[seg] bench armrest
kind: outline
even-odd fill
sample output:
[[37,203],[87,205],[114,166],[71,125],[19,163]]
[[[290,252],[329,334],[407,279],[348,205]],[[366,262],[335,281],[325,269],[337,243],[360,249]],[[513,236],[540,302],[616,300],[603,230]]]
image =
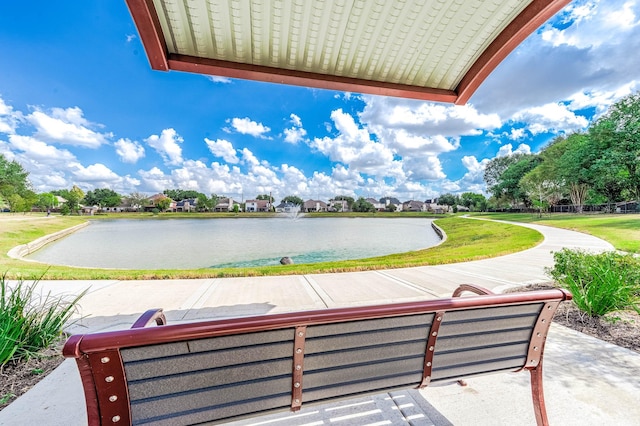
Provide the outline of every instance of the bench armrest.
[[138,318],[132,326],[131,329],[139,328],[143,328],[155,321],[158,326],[166,325],[167,321],[162,308],[158,309],[152,309],[148,310]]
[[472,292],[478,295],[487,295],[494,294],[492,291],[484,287],[479,286],[472,284],[462,284],[453,292],[452,297],[460,297],[463,292],[467,291]]

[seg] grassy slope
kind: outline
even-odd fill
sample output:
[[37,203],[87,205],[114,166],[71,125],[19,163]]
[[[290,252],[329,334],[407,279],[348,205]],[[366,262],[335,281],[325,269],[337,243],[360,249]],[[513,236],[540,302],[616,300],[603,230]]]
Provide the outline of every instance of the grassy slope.
[[[32,241],[37,238],[76,225],[86,219],[75,217],[55,217],[55,218],[21,221],[0,221],[0,271],[7,271],[9,277],[21,276],[27,278],[41,277],[44,273],[43,279],[146,279],[169,278],[203,278],[207,277],[303,274],[325,272],[341,272],[451,263],[498,256],[530,248],[542,241],[542,237],[538,232],[512,225],[452,217],[437,220],[437,224],[446,232],[448,239],[443,244],[429,249],[368,259],[312,264],[243,268],[230,268],[186,270],[114,270],[50,266],[12,259],[5,254],[13,247]],[[186,215],[192,218],[196,215]]]
[[560,214],[544,215],[540,217],[536,214],[508,214],[482,214],[481,216],[486,218],[539,224],[573,230],[589,234],[603,239],[611,243],[616,249],[632,253],[640,253],[640,215],[634,214],[606,214],[590,215]]

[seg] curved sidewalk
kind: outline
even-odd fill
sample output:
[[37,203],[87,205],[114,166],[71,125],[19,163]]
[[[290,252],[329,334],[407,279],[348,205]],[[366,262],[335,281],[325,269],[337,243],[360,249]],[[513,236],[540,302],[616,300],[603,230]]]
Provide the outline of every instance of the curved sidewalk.
[[[543,269],[553,265],[553,252],[565,247],[596,251],[614,249],[610,244],[586,234],[538,225],[521,224],[544,234],[544,241],[533,249],[497,258],[456,264],[338,274],[181,280],[127,281],[43,281],[42,291],[62,294],[77,293],[88,287],[90,292],[81,300],[83,319],[68,330],[75,333],[130,327],[138,315],[150,308],[164,307],[169,324],[176,322],[346,306],[379,304],[448,296],[460,283],[473,283],[498,291],[514,286],[550,281]],[[630,425],[640,419],[640,407],[634,400],[640,393],[640,354],[608,344],[554,324],[549,336],[545,358],[545,391],[550,424],[600,425],[605,424]],[[455,425],[535,425],[527,373],[481,377],[469,380],[467,388],[455,385],[427,388],[419,392],[448,420]],[[85,425],[84,399],[75,362],[68,360],[31,390],[0,413],[0,424]]]

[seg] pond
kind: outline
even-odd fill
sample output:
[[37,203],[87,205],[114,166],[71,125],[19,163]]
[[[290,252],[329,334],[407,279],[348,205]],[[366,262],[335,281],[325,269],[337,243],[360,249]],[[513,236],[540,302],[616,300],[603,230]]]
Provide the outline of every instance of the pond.
[[184,269],[230,267],[249,267],[279,264],[281,258],[287,256],[296,264],[364,258],[424,249],[438,244],[440,240],[431,227],[431,220],[422,218],[293,218],[270,218],[172,219],[146,220],[124,219],[91,221],[90,225],[30,255],[29,259],[50,264],[85,267],[131,269]]

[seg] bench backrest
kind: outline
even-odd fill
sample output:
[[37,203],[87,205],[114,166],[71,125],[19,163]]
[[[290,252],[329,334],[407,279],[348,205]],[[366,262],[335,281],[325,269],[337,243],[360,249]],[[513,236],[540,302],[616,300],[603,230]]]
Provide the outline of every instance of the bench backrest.
[[405,388],[425,386],[431,382],[452,380],[475,375],[536,367],[541,358],[548,326],[558,303],[571,296],[561,290],[544,291],[445,299],[388,305],[303,312],[137,329],[72,337],[65,347],[65,355],[77,357],[87,396],[90,422],[109,424],[115,419],[124,423],[170,425],[228,421],[284,409],[299,409],[302,403],[318,403],[340,398]]

